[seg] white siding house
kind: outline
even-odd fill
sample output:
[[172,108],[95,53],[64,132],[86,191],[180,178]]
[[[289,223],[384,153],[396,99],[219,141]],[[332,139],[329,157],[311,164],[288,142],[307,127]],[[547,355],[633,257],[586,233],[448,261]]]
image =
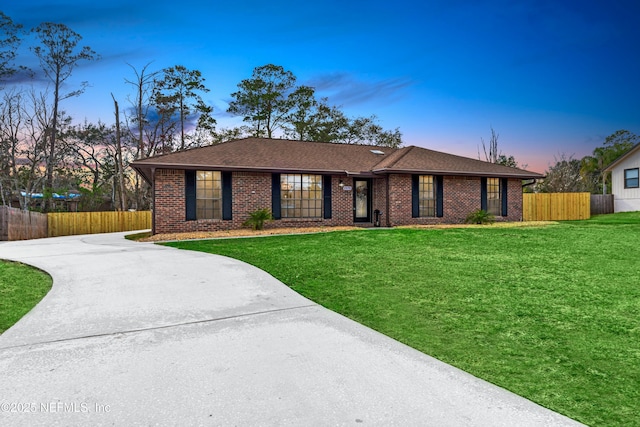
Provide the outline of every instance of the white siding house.
[[625,154],[619,158],[606,168],[605,171],[611,171],[612,192],[614,196],[614,212],[640,211],[640,143]]

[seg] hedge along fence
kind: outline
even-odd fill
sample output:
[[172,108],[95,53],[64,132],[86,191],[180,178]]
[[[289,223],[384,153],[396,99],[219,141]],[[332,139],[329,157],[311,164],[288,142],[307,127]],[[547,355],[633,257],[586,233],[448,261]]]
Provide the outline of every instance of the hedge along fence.
[[47,215],[36,212],[26,211],[6,206],[0,206],[0,241],[9,241],[33,239],[47,237]]
[[125,211],[112,211],[108,212],[82,212],[60,213],[48,213],[48,236],[51,237],[71,235],[105,233],[147,229],[151,228],[151,211],[137,211],[133,212]]
[[523,193],[523,221],[543,221],[576,220],[589,219],[591,216],[591,209],[590,205],[591,201],[590,193]]

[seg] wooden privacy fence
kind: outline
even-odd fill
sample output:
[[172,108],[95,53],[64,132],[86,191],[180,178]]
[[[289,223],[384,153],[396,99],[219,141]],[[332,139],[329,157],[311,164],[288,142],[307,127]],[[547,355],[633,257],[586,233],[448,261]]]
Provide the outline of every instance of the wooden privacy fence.
[[548,221],[589,219],[591,215],[590,198],[590,193],[523,193],[523,221]]
[[614,213],[614,196],[611,194],[600,195],[596,195],[592,194],[590,203],[591,209],[591,214],[594,215],[607,214]]
[[137,211],[133,212],[125,211],[111,211],[109,212],[86,212],[52,213],[48,213],[48,237],[84,234],[92,234],[147,229],[151,228],[151,211]]
[[47,237],[47,215],[36,212],[24,211],[19,209],[6,206],[0,206],[0,241],[8,241],[23,240]]

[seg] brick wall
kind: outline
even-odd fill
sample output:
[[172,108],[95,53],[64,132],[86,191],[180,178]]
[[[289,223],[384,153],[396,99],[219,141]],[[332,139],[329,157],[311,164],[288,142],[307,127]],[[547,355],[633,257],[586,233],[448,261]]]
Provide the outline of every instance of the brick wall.
[[508,201],[508,216],[502,219],[509,221],[522,221],[523,217],[523,198],[522,181],[518,179],[508,179],[508,196],[507,194]]
[[443,207],[443,222],[448,223],[463,223],[469,213],[481,208],[481,178],[476,177],[444,176]]
[[[389,216],[388,220],[390,226],[417,224],[463,223],[469,213],[481,208],[481,179],[477,177],[445,176],[443,180],[443,217],[412,218],[412,196],[411,192],[412,180],[411,175],[391,174],[389,178]],[[496,221],[520,221],[522,217],[522,192],[521,181],[517,179],[508,179],[508,217],[496,217]]]
[[[353,187],[353,179],[344,175],[332,175],[332,218],[329,220],[323,220],[322,225],[343,226],[353,225],[353,191],[345,191],[344,188]],[[340,180],[344,185],[342,188],[340,185]]]
[[[205,231],[216,231],[240,228],[250,212],[264,208],[271,208],[271,174],[254,172],[233,172],[232,177],[232,220],[204,220],[186,221],[185,203],[185,173],[181,170],[158,169],[156,173],[154,221],[154,233],[164,233]],[[387,180],[383,178],[372,179],[372,209],[383,211],[381,226],[392,226],[414,224],[462,223],[470,212],[480,208],[480,178],[444,176],[444,216],[440,218],[412,218],[411,174],[393,174],[388,177],[389,194],[387,197]],[[334,175],[332,179],[332,219],[282,219],[267,223],[265,228],[353,225],[353,177]],[[497,220],[519,221],[522,217],[522,193],[520,180],[509,180],[508,191],[508,217],[498,217]],[[352,187],[349,192],[339,185],[341,179],[345,187]]]
[[210,221],[215,221],[218,229],[231,229],[240,228],[243,222],[247,220],[251,212],[261,209],[271,209],[272,202],[271,197],[272,174],[268,173],[248,172],[233,172],[232,177],[232,221],[208,220],[200,220],[194,222]]
[[201,231],[219,231],[240,228],[251,212],[265,208],[271,209],[271,173],[243,172],[232,172],[232,220],[206,219],[186,221],[185,178],[184,170],[174,170],[158,169],[156,173],[154,223],[156,233],[190,232]]
[[388,184],[389,191],[388,198],[388,213],[386,216],[386,220],[389,226],[417,223],[415,218],[412,218],[412,180],[411,175],[406,175],[392,174],[388,176],[389,183]]
[[183,231],[182,227],[185,221],[185,175],[183,170],[158,169],[155,173],[154,200],[153,219],[154,233],[166,233],[175,232],[178,230]]
[[[267,208],[272,209],[271,193],[272,177],[271,173],[245,172],[232,172],[232,220],[221,220],[213,219],[186,221],[185,178],[184,170],[176,170],[158,169],[156,173],[154,221],[154,233],[190,232],[199,231],[217,231],[241,228],[243,223],[248,217],[250,212],[260,209]],[[308,219],[288,218],[272,221],[265,224],[265,228],[288,227],[337,226],[344,225],[353,225],[353,191],[345,191],[339,185],[341,179],[345,186],[353,186],[353,180],[345,176],[334,175],[332,179],[332,219]]]
[[[380,225],[385,227],[389,226],[389,216],[387,200],[387,180],[383,178],[372,179],[373,193],[373,197],[372,210],[375,211],[376,209],[381,211],[381,223]],[[376,220],[375,219],[372,211],[372,221]]]

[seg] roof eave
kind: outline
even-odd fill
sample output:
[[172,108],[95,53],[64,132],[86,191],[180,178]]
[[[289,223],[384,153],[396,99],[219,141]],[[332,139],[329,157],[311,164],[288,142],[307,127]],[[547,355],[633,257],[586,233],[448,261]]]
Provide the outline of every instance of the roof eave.
[[[133,163],[129,165],[150,185],[152,185],[152,182],[151,171],[153,168],[153,166],[146,167],[142,167],[139,165],[134,165]],[[149,172],[149,174],[146,173]]]
[[210,165],[198,164],[161,163],[137,163],[135,162],[130,164],[135,170],[140,171],[144,168],[149,169],[153,168],[158,169],[202,170],[236,171],[245,172],[280,173],[313,173],[320,174],[370,176],[374,175],[372,171],[350,171],[342,169],[302,168],[295,168],[289,167],[285,168],[271,167],[241,166]]
[[507,173],[472,171],[439,170],[413,169],[394,169],[385,168],[373,170],[373,173],[378,174],[389,174],[393,173],[406,174],[427,174],[440,175],[463,176],[486,177],[503,177],[523,179],[539,179],[544,178],[544,175],[533,173],[528,174],[514,173]]

